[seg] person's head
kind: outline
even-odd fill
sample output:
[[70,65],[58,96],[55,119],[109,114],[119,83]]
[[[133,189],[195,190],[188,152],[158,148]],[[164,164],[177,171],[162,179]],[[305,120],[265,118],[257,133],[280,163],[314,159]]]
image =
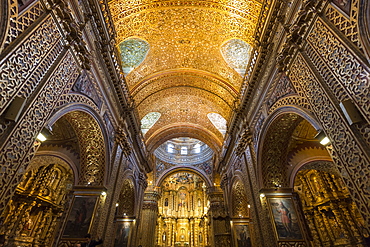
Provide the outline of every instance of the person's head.
[[88,242],[91,238],[91,235],[90,234],[86,234],[88,235],[85,235],[85,238]]

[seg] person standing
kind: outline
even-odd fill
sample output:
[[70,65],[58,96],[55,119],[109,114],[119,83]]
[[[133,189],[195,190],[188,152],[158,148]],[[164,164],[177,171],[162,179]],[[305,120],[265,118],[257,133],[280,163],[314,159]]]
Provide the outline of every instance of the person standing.
[[282,203],[284,202],[280,202],[278,207],[277,212],[279,212],[281,217],[281,222],[283,225],[286,231],[286,237],[291,237],[292,233],[291,224],[291,220],[289,216],[289,209]]
[[92,239],[90,234],[88,234],[85,236],[86,242],[82,243],[81,246],[82,247],[94,247],[103,243],[103,239],[95,240]]

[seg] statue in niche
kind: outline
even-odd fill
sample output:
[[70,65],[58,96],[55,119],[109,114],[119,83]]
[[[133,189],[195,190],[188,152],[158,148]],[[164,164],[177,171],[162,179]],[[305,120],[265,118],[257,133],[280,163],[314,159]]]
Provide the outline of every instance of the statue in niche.
[[33,222],[31,218],[29,216],[28,218],[23,226],[23,231],[22,229],[21,235],[26,236],[28,236],[30,233],[32,229]]
[[181,232],[180,241],[185,241],[185,231],[182,227]]

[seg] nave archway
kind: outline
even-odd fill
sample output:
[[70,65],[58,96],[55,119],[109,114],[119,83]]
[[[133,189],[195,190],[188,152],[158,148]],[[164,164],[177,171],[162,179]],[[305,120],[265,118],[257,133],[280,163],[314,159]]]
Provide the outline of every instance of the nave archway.
[[80,106],[80,109],[67,107],[56,113],[50,120],[48,126],[43,129],[41,133],[45,136],[47,140],[36,139],[34,144],[37,151],[28,166],[23,166],[24,171],[23,175],[19,181],[14,181],[15,193],[1,216],[0,233],[4,246],[51,246],[55,244],[62,246],[69,246],[81,241],[87,233],[93,231],[94,213],[100,197],[100,193],[92,196],[86,191],[77,195],[77,187],[82,186],[98,187],[103,185],[105,176],[106,151],[103,132],[96,119],[89,109]]
[[261,180],[264,184],[263,196],[261,199],[267,209],[275,233],[275,237],[278,242],[291,241],[302,241],[306,238],[314,246],[366,246],[366,238],[367,234],[364,230],[364,222],[343,181],[342,176],[337,170],[329,153],[332,144],[321,145],[317,137],[318,130],[312,125],[315,121],[302,114],[294,112],[284,112],[273,117],[265,130],[264,140],[261,144],[260,160],[263,167],[260,171]]
[[335,168],[333,163],[329,161],[321,161],[317,160],[306,164],[299,169],[294,181],[294,191],[298,193],[306,221],[312,235],[312,242],[314,246],[364,246],[364,222],[355,204],[351,198],[348,190],[344,184],[340,175]]

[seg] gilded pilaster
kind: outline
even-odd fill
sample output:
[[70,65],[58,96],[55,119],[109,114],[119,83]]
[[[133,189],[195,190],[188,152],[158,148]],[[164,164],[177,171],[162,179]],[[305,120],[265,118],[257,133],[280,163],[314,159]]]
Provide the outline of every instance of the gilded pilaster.
[[247,195],[250,201],[251,209],[251,216],[253,221],[256,222],[254,231],[256,235],[255,240],[257,245],[263,245],[264,243],[270,246],[275,246],[276,244],[272,234],[268,234],[273,230],[268,218],[266,206],[261,200],[260,195],[260,191],[259,186],[257,181],[256,170],[256,156],[254,148],[252,143],[250,142],[245,151],[243,155],[247,174],[246,182],[249,182],[245,187],[250,189],[247,189]]
[[160,192],[155,188],[151,189],[153,190],[149,190],[144,193],[144,198],[143,205],[141,213],[141,220],[138,234],[139,238],[138,242],[143,246],[155,246],[155,241],[156,235],[155,235],[157,215],[158,209],[158,201],[160,197]]
[[320,236],[318,231],[317,231],[314,217],[314,213],[312,211],[308,210],[304,211],[305,218],[307,219],[307,223],[311,233],[312,241],[310,241],[312,246],[319,247],[323,246],[322,245],[320,240]]
[[210,204],[209,214],[212,234],[212,245],[216,247],[231,246],[231,235],[230,222],[230,218],[227,213],[224,203],[223,192],[219,185],[216,185],[207,189],[207,195],[209,196]]

